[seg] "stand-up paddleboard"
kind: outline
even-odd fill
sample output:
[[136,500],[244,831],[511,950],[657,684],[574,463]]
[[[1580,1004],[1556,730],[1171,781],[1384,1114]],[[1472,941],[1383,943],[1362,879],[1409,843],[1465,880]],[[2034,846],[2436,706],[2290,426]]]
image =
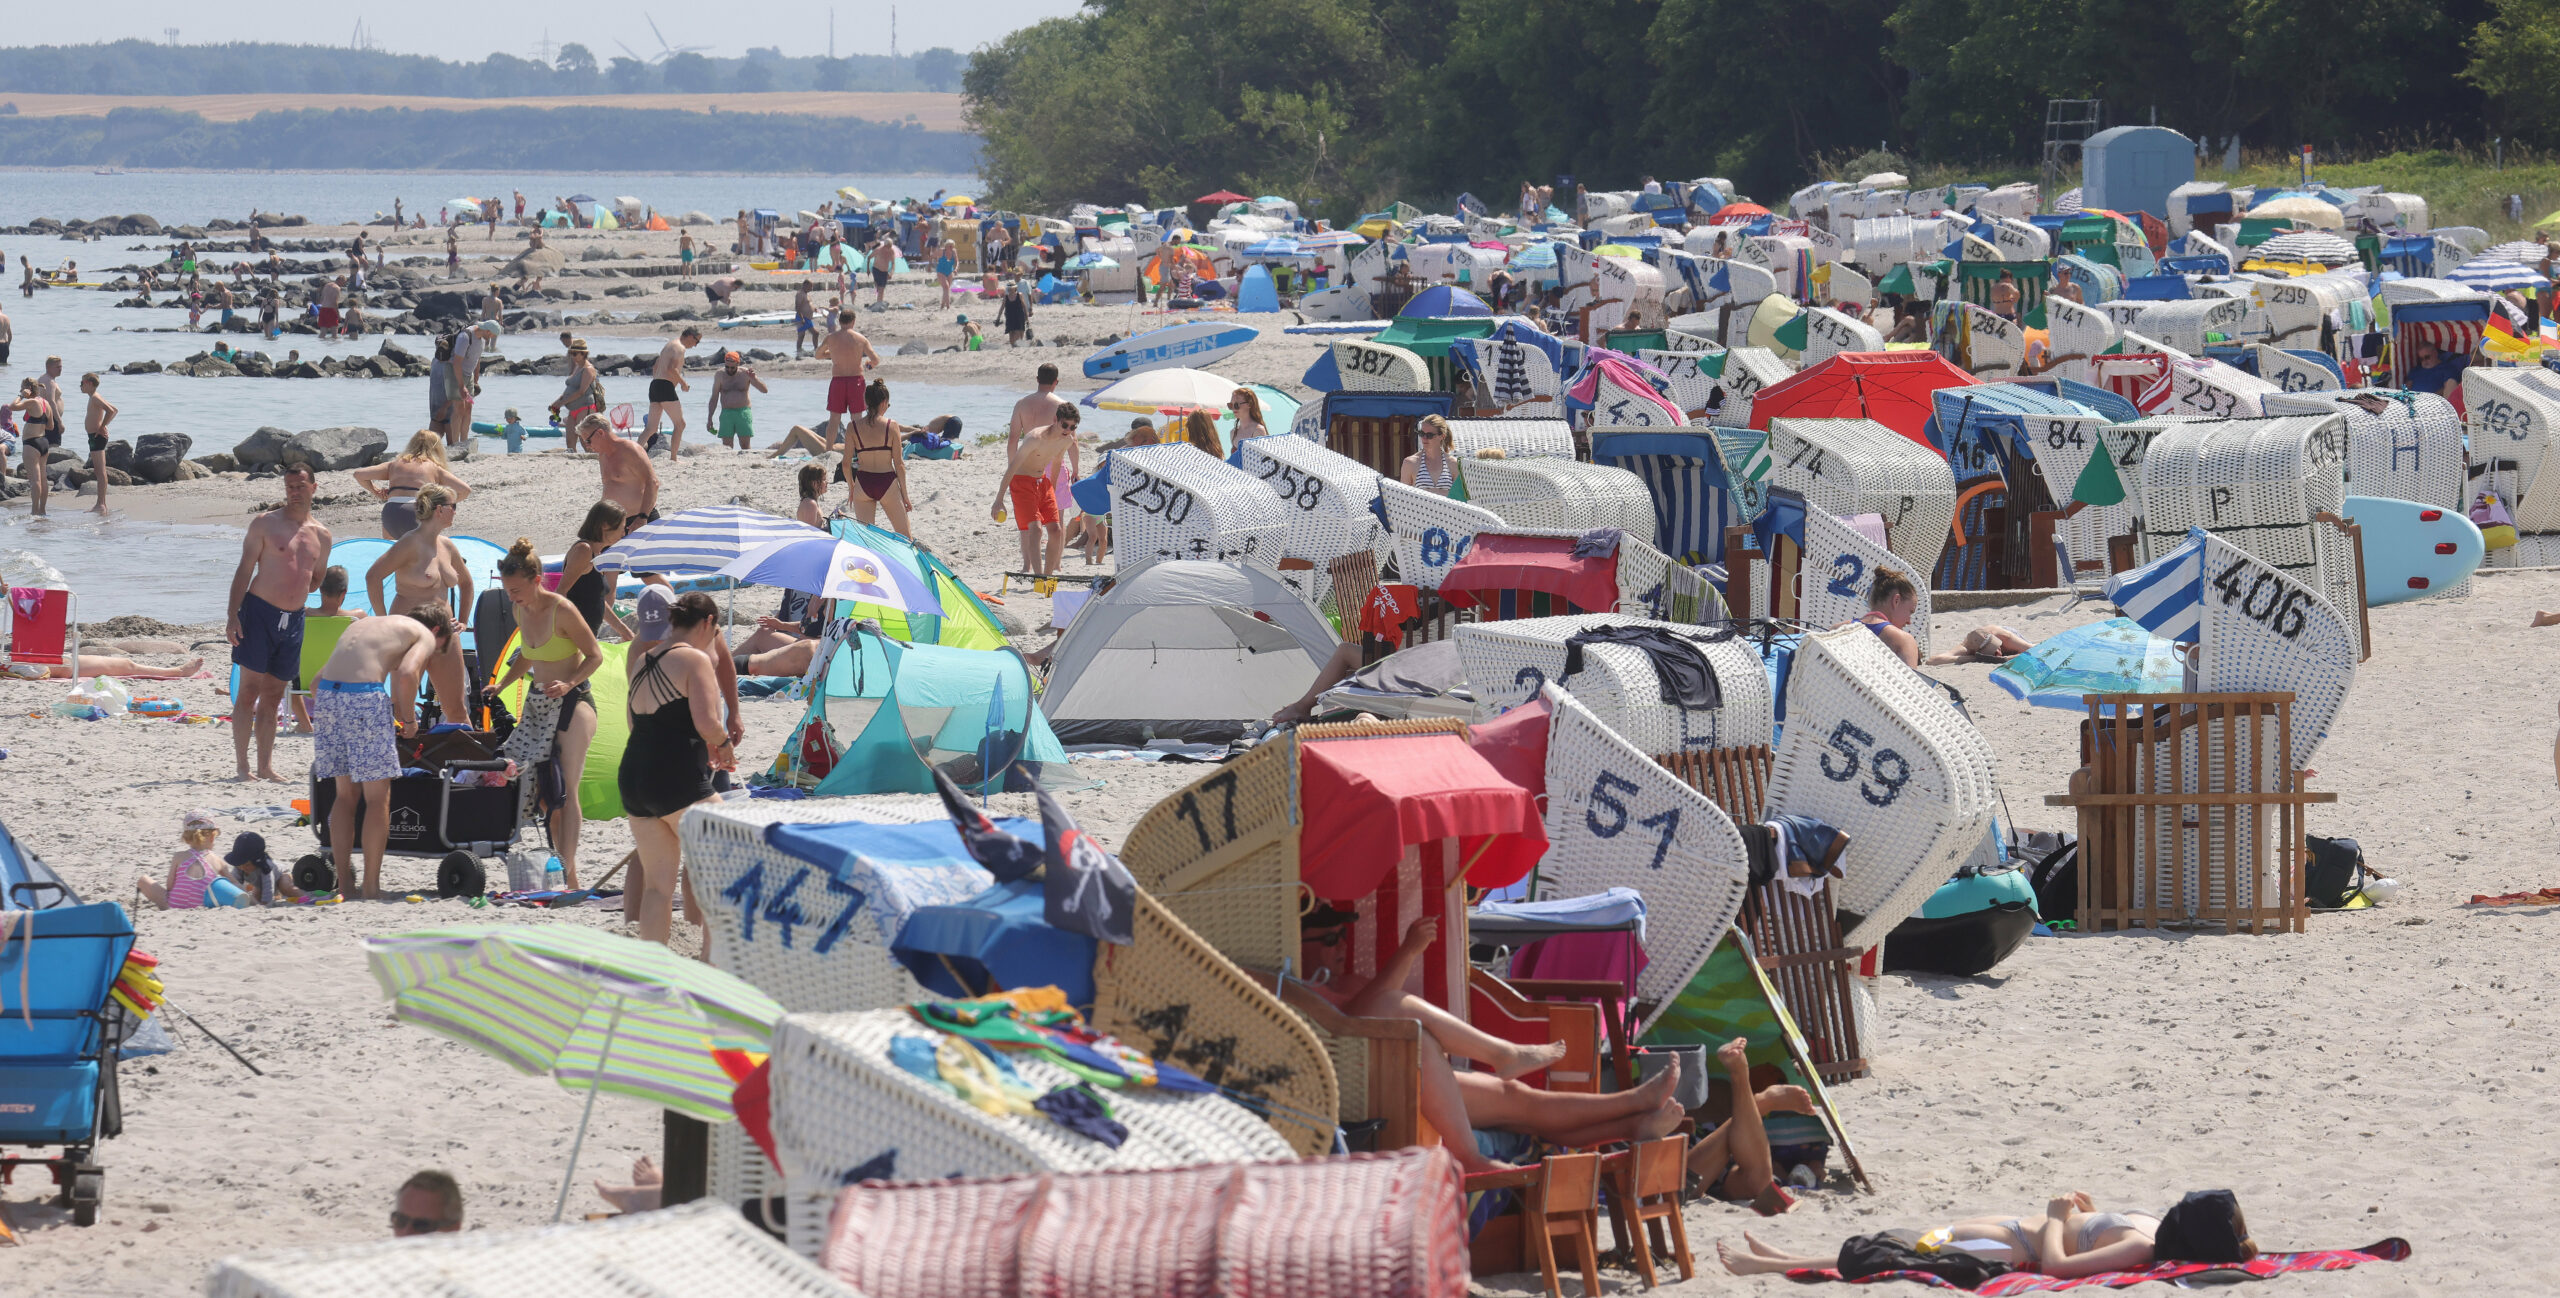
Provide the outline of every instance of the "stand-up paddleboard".
[[2399,499],[2347,496],[2344,511],[2361,531],[2366,603],[2370,606],[2419,600],[2452,588],[2469,578],[2484,560],[2485,545],[2478,527],[2460,511]]
[[792,324],[796,318],[795,313],[788,311],[749,314],[723,319],[716,322],[719,328],[725,330],[742,327],[755,327]]
[[[1302,296],[1297,309],[1306,320],[1321,322],[1343,322],[1366,321],[1374,314],[1369,292],[1354,285],[1345,284],[1333,286]],[[1377,321],[1378,328],[1383,328],[1387,322]]]
[[[564,429],[556,423],[543,425],[526,425],[523,434],[528,438],[540,438],[559,439],[565,437]],[[471,425],[475,435],[495,439],[504,438],[504,424],[493,421],[476,421]]]
[[1205,320],[1171,325],[1139,334],[1096,350],[1083,360],[1083,373],[1086,378],[1114,378],[1151,370],[1182,367],[1205,368],[1218,358],[1257,339],[1258,331],[1250,326]]

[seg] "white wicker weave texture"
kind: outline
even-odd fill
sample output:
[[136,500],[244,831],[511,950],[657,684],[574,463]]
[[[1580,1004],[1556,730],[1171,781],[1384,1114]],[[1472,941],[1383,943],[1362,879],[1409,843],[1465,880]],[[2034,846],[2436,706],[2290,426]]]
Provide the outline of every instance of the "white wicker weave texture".
[[1486,397],[1508,417],[1560,417],[1562,377],[1555,361],[1544,349],[1520,341],[1489,338],[1452,340],[1450,355],[1468,368]]
[[1653,1007],[1637,1030],[1642,1031],[1688,983],[1738,914],[1750,881],[1743,840],[1721,808],[1615,733],[1565,691],[1549,684],[1541,693],[1554,710],[1549,731],[1545,775],[1548,794],[1545,824],[1550,846],[1536,870],[1537,899],[1583,897],[1618,886],[1633,889],[1646,900],[1646,966],[1637,976],[1637,1000]]
[[1191,559],[1243,563],[1275,571],[1284,555],[1288,519],[1271,489],[1256,478],[1186,443],[1124,449],[1112,455],[1112,547],[1115,564],[1123,574],[1160,559]]
[[1912,567],[1911,561],[1882,548],[1835,517],[1817,509],[1807,509],[1800,602],[1802,621],[1825,628],[1860,618],[1869,610],[1869,598],[1879,569],[1892,568],[1911,580],[1917,595],[1917,609],[1907,629],[1916,639],[1924,657],[1931,651],[1931,599],[1929,570]]
[[1406,348],[1347,337],[1333,341],[1332,352],[1340,383],[1347,391],[1426,391],[1431,386],[1427,366],[1419,355]]
[[2254,418],[2263,415],[2262,401],[2267,395],[2279,392],[2275,385],[2216,359],[2189,359],[2177,361],[2170,383],[2168,403],[2160,408],[2163,414],[2189,414],[2208,419]]
[[1321,604],[1330,592],[1331,561],[1362,551],[1384,557],[1389,551],[1385,530],[1370,506],[1377,499],[1380,476],[1367,466],[1305,439],[1265,437],[1245,440],[1240,449],[1241,470],[1268,486],[1288,520],[1284,543],[1286,557],[1311,561],[1313,570],[1291,570],[1281,575],[1312,602]]
[[1663,373],[1671,382],[1670,396],[1692,422],[1704,422],[1708,419],[1720,386],[1718,378],[1707,371],[1714,363],[1714,356],[1698,350],[1669,350],[1645,349],[1637,351],[1636,356]]
[[1676,624],[1623,616],[1565,616],[1460,625],[1455,637],[1481,720],[1526,702],[1548,683],[1560,683],[1607,728],[1648,754],[1763,744],[1773,741],[1773,702],[1766,672],[1755,650],[1734,640],[1700,646],[1717,679],[1725,706],[1712,710],[1691,711],[1662,703],[1659,678],[1645,654],[1619,645],[1586,645],[1580,671],[1566,679],[1567,638],[1587,628],[1649,624],[1682,631]]
[[1474,537],[1484,531],[1511,531],[1511,526],[1491,511],[1382,478],[1378,486],[1390,529],[1400,580],[1426,590],[1437,590],[1450,568],[1472,548]]
[[1578,454],[1572,430],[1565,419],[1451,419],[1452,453],[1459,463],[1462,476],[1477,460],[1481,451],[1499,448],[1504,459],[1515,460],[1543,457],[1571,460]]
[[1939,688],[1906,665],[1864,628],[1851,627],[1807,636],[1796,653],[1790,676],[1787,725],[1776,755],[1768,802],[1770,811],[1817,816],[1853,838],[1836,894],[1839,907],[1862,918],[1842,935],[1844,946],[1876,945],[1948,878],[1980,840],[1998,805],[1990,745]]
[[[2142,466],[2143,540],[2155,555],[2183,541],[2189,527],[2200,527],[2284,570],[2342,607],[2358,607],[2362,596],[2352,548],[2336,530],[2313,522],[2316,513],[2343,513],[2346,422],[2339,414],[2169,424],[2148,446]],[[2351,640],[2360,646],[2361,624],[2352,624]],[[2175,540],[2164,530],[2175,526]]]
[[2493,478],[2514,484],[2515,499],[2506,502],[2519,530],[2525,532],[2560,532],[2560,486],[2543,482],[2538,472],[2547,462],[2555,433],[2560,433],[2560,394],[2521,368],[2484,367],[2476,374],[2466,369],[2463,380],[2472,458],[2493,470],[2483,481]]
[[1814,307],[1807,310],[1807,344],[1802,354],[1804,365],[1808,367],[1845,352],[1881,352],[1885,350],[1883,335],[1873,327],[1828,307]]
[[[1044,1115],[994,1117],[889,1062],[890,1041],[902,1035],[937,1041],[943,1037],[900,1010],[786,1016],[777,1028],[772,1059],[772,1130],[788,1190],[789,1237],[794,1251],[815,1258],[824,1242],[828,1208],[849,1174],[861,1169],[878,1178],[1006,1175],[1047,1170],[1080,1171],[1288,1159],[1295,1153],[1264,1120],[1222,1097],[1146,1089],[1117,1092],[1110,1100],[1114,1117],[1128,1128],[1128,1138],[1117,1150],[1058,1126]],[[1027,1085],[1041,1093],[1080,1084],[1076,1075],[1037,1059],[1011,1058]]]
[[[2345,418],[2346,490],[2353,495],[2410,500],[2458,510],[2467,507],[2464,422],[2444,397],[2418,392],[2366,391],[2305,394],[2286,393],[2267,396],[2263,402],[2269,415],[2338,414]],[[2500,441],[2514,441],[2516,429]]]
[[727,1205],[704,1202],[597,1222],[524,1230],[445,1234],[329,1248],[290,1250],[225,1258],[215,1264],[205,1289],[209,1298],[639,1298],[643,1295],[754,1295],[775,1298],[861,1298],[857,1292],[754,1228]]
[[1723,372],[1718,381],[1725,391],[1726,399],[1711,421],[1717,424],[1738,428],[1751,426],[1753,402],[1759,392],[1791,376],[1795,371],[1770,349],[1736,345],[1728,353]]
[[2044,304],[2047,313],[2051,353],[2055,363],[2053,374],[2083,383],[2092,381],[2087,359],[2102,352],[2121,338],[2120,332],[2103,311],[2063,298],[2048,297]]
[[2289,691],[2297,695],[2292,710],[2292,759],[2297,767],[2308,765],[2352,686],[2358,657],[2351,620],[2321,593],[2282,568],[2271,565],[2220,534],[2209,534],[2203,560],[2204,585],[2198,674],[2200,689],[2221,692]]
[[1465,470],[1470,502],[1496,514],[1513,526],[1547,530],[1589,531],[1598,528],[1619,528],[1634,538],[1650,538],[1654,524],[1652,498],[1642,479],[1627,470],[1565,459],[1540,457],[1514,460],[1479,460],[1468,463]]
[[1931,450],[1871,420],[1806,420],[1783,418],[1771,420],[1769,450],[1773,459],[1770,484],[1803,492],[1810,507],[1845,517],[1874,512],[1883,516],[1891,549],[1914,563],[1919,581],[1934,571],[1949,536],[1955,509],[1955,480],[1947,462]]

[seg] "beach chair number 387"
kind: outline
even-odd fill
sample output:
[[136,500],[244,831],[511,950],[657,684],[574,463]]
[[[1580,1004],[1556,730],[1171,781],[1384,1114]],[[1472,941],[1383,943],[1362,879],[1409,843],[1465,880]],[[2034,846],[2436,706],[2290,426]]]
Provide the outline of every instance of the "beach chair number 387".
[[[1879,808],[1891,805],[1912,777],[1908,761],[1895,750],[1874,748],[1876,739],[1844,718],[1838,722],[1827,741],[1830,751],[1820,754],[1819,766],[1825,777],[1834,782],[1846,782],[1858,777],[1862,761],[1872,779],[1861,783],[1858,790],[1866,802]],[[1833,755],[1836,751],[1844,760],[1842,764],[1834,766]]]

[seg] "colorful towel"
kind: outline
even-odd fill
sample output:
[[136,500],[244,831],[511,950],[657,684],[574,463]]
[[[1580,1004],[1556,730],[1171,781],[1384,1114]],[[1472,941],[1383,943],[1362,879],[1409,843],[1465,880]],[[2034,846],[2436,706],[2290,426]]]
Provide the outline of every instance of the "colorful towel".
[[[1864,1284],[1889,1280],[1906,1280],[1940,1288],[1997,1296],[2060,1291],[2090,1285],[2121,1289],[2147,1281],[2175,1282],[2210,1271],[2230,1272],[2256,1280],[2292,1272],[2344,1270],[2371,1261],[2403,1261],[2413,1252],[2406,1241],[2394,1236],[2356,1250],[2323,1250],[2287,1253],[2263,1253],[2245,1264],[2161,1263],[2142,1270],[2097,1273],[2086,1277],[2062,1278],[2017,1271],[1994,1279],[1970,1291],[1923,1272],[1909,1271],[1880,1272],[1848,1283]],[[1785,1273],[1791,1279],[1807,1282],[1842,1279],[1834,1269],[1799,1269]]]

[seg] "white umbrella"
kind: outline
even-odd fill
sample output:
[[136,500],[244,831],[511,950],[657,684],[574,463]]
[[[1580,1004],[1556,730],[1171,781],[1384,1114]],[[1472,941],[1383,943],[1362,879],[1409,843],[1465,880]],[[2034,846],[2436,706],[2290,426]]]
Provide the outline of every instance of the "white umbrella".
[[1886,171],[1868,175],[1856,183],[1862,187],[1878,189],[1905,188],[1909,182],[1906,176],[1897,172]]
[[2251,257],[2282,261],[2313,262],[2335,265],[2357,260],[2359,256],[2354,245],[2341,237],[2323,232],[2307,231],[2276,235],[2247,251]]
[[828,535],[795,520],[737,506],[725,505],[692,509],[646,524],[598,556],[596,566],[602,569],[684,575],[713,574],[747,554],[782,540]]
[[2529,240],[2520,240],[2499,244],[2480,254],[2481,258],[2501,260],[2532,267],[2539,266],[2545,258],[2551,254],[2551,246]]
[[1199,409],[1214,413],[1224,408],[1240,384],[1204,370],[1185,368],[1170,368],[1137,373],[1083,397],[1080,404],[1099,409],[1144,413]]
[[2250,210],[2245,215],[2250,218],[2289,219],[2314,225],[2327,230],[2341,230],[2344,225],[2343,214],[2339,208],[2323,200],[2302,196],[2293,196],[2273,200]]

